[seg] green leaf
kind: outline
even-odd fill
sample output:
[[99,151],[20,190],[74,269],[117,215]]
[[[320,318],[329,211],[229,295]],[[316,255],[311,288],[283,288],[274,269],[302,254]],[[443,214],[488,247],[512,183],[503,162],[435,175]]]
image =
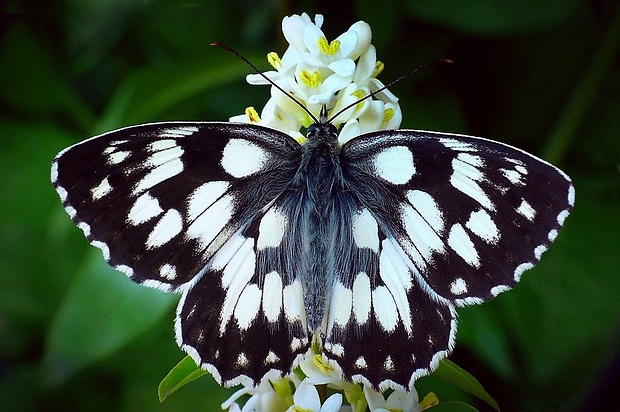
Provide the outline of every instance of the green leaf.
[[107,109],[96,128],[95,132],[105,131],[117,127],[129,124],[134,124],[161,117],[166,111],[178,106],[182,103],[198,96],[207,96],[209,91],[231,82],[241,82],[250,69],[242,62],[218,50],[213,50],[223,54],[217,59],[194,61],[186,63],[180,63],[174,66],[155,70],[151,68],[132,73],[116,90],[108,105]]
[[96,361],[115,352],[152,326],[170,312],[171,308],[178,297],[172,294],[165,294],[155,290],[137,285],[107,265],[99,253],[88,254],[87,263],[75,279],[52,323],[47,338],[45,350],[44,367],[47,383],[53,385],[61,384],[79,371]]
[[448,401],[446,402],[442,402],[427,409],[424,411],[437,412],[475,412],[479,410],[467,403],[456,401]]
[[501,1],[493,0],[454,0],[446,1],[424,0],[417,0],[406,3],[406,8],[411,15],[456,29],[471,32],[483,34],[502,33],[526,33],[538,30],[562,23],[580,11],[582,7],[577,0],[505,0]]
[[439,366],[433,374],[436,378],[443,380],[480,399],[492,406],[495,410],[499,411],[500,409],[497,403],[474,377],[466,371],[454,363],[447,359],[443,359],[439,364]]
[[199,368],[190,356],[187,356],[174,367],[170,371],[159,384],[158,391],[159,401],[162,402],[169,396],[185,385],[207,374],[207,372]]

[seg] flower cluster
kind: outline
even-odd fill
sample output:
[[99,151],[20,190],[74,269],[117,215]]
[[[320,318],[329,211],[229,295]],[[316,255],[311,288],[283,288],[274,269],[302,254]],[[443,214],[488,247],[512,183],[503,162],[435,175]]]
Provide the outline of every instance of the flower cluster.
[[[376,60],[376,51],[371,42],[371,29],[367,23],[360,21],[352,25],[347,31],[331,42],[327,40],[321,29],[323,17],[317,14],[313,22],[306,13],[283,18],[282,26],[283,34],[290,45],[282,57],[274,52],[268,54],[268,60],[275,70],[263,74],[285,91],[286,95],[272,85],[271,96],[260,115],[250,106],[245,114],[229,118],[232,122],[256,123],[283,131],[303,143],[305,139],[300,131],[302,127],[307,127],[314,122],[306,111],[291,99],[291,95],[317,118],[323,105],[331,117],[344,108],[384,86],[376,77],[383,70],[383,64]],[[364,132],[399,128],[402,117],[397,97],[386,89],[351,107],[330,121],[338,128],[342,127],[339,136],[340,144]],[[247,83],[261,85],[270,84],[260,74],[247,75]]]
[[[383,394],[366,385],[354,384],[343,380],[338,370],[334,368],[322,354],[317,354],[311,348],[303,358],[297,371],[275,382],[265,380],[257,387],[245,387],[234,393],[227,401],[222,404],[222,409],[227,409],[231,412],[294,412],[301,411],[324,412],[336,412],[341,411],[362,412],[368,409],[373,412],[386,412],[390,411],[417,412],[422,410],[423,406],[429,406],[426,397],[420,404],[415,389],[409,392],[395,390],[386,399]],[[333,393],[322,402],[319,391],[328,389]],[[243,395],[250,395],[242,408],[236,403]],[[343,407],[343,397],[341,391],[349,404]]]

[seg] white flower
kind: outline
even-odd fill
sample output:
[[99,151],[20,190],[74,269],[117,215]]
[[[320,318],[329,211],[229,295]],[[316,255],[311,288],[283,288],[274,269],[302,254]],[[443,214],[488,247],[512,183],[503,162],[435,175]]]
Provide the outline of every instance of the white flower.
[[321,405],[319,394],[315,386],[305,380],[303,380],[295,392],[294,397],[294,404],[286,411],[289,412],[303,411],[312,412],[338,412],[342,405],[342,395],[338,393],[333,394]]
[[[222,409],[229,409],[229,412],[285,412],[288,406],[282,396],[274,390],[274,385],[270,382],[266,380],[257,387],[245,387],[237,391],[226,400],[221,406]],[[235,402],[244,395],[251,395],[242,408]]]
[[[358,101],[385,86],[376,77],[384,66],[376,60],[376,51],[371,42],[372,34],[369,25],[362,21],[355,23],[345,32],[332,41],[328,41],[322,30],[323,16],[316,15],[314,21],[306,14],[284,17],[281,29],[290,46],[281,58],[275,53],[268,53],[268,60],[275,70],[263,73],[266,77],[279,86],[285,93],[272,86],[271,98],[259,116],[255,110],[249,114],[231,117],[231,121],[256,123],[283,131],[303,143],[304,138],[300,131],[316,121],[323,106],[327,107],[329,114],[333,116],[349,105],[354,105],[330,120],[337,127],[343,127],[338,139],[342,143],[362,133],[397,128],[402,118],[397,98],[386,89],[363,101]],[[247,75],[248,83],[259,85],[269,84],[268,80],[257,74]]]
[[389,395],[387,399],[380,393],[365,385],[364,388],[364,393],[368,402],[368,406],[371,412],[382,412],[397,411],[395,410],[406,412],[420,412],[422,408],[419,403],[418,393],[413,388],[411,392],[400,391],[396,390]]

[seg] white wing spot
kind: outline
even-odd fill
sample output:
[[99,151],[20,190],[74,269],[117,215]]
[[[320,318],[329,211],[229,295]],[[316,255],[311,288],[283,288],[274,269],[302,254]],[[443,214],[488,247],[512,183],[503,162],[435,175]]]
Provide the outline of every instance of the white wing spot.
[[355,362],[355,366],[359,369],[366,369],[368,366],[366,361],[364,357],[362,356],[361,356],[357,358]]
[[265,359],[265,363],[270,364],[277,363],[280,359],[274,352],[270,351]]
[[[170,162],[180,161],[180,159],[184,152],[183,148],[175,145],[167,149],[152,152],[151,156],[145,160],[145,164],[149,167],[158,167],[166,164]],[[161,142],[155,142],[151,145]]]
[[411,317],[411,310],[407,293],[410,289],[412,285],[411,273],[401,257],[399,256],[392,243],[385,240],[384,245],[380,255],[379,268],[380,276],[391,295],[393,299],[405,329],[411,337],[413,333],[413,327]]
[[159,273],[160,277],[164,278],[171,281],[175,279],[177,275],[176,268],[175,266],[169,264],[165,264],[160,267]]
[[261,171],[265,164],[267,159],[267,154],[263,148],[253,142],[243,139],[231,139],[224,148],[221,161],[221,165],[226,172],[232,176],[238,178],[246,177]]
[[554,229],[550,231],[548,235],[548,239],[552,242],[554,242],[557,237],[558,233],[559,232],[555,229]]
[[546,245],[539,245],[534,249],[536,259],[540,260],[540,259],[542,255],[548,248]]
[[453,173],[450,179],[450,183],[457,189],[466,195],[480,203],[481,205],[490,210],[494,210],[495,206],[482,188],[477,182],[484,181],[484,177],[481,171],[474,166],[466,162],[462,157],[470,155],[461,153],[452,161]]
[[372,291],[373,310],[378,321],[386,331],[390,332],[394,331],[398,323],[398,312],[396,304],[389,290],[384,286],[380,286]]
[[170,209],[162,216],[149,235],[146,244],[147,249],[159,247],[167,243],[180,233],[183,228],[183,222],[180,213],[174,209]]
[[569,187],[568,198],[568,202],[570,206],[572,206],[574,205],[575,197],[575,190],[573,186],[572,185]]
[[498,286],[494,286],[490,291],[493,296],[496,296],[506,291],[510,290],[510,287],[506,285],[496,285]]
[[497,243],[500,237],[500,233],[497,227],[491,217],[485,209],[481,209],[471,213],[469,219],[465,225],[469,230],[489,244]]
[[215,202],[191,223],[187,229],[186,236],[189,238],[193,238],[198,240],[202,249],[206,249],[227,224],[231,217],[233,212],[233,198],[229,195],[225,195]]
[[167,139],[165,140],[160,140],[152,142],[148,145],[147,144],[146,150],[151,153],[152,153],[169,149],[174,148],[177,146],[177,142],[175,140]]
[[129,212],[127,219],[127,223],[134,226],[144,223],[161,214],[163,211],[157,199],[153,198],[148,192],[146,192],[138,197]]
[[[220,309],[220,326],[219,331],[221,336],[225,332],[227,323],[233,315],[240,300],[241,295],[250,280],[254,274],[256,258],[253,247],[253,239],[245,238],[238,235],[232,238],[236,246],[232,254],[229,250],[224,254],[230,257],[223,271],[221,282],[222,286],[225,290],[225,296],[224,301]],[[260,304],[260,292],[259,290],[258,301]],[[245,301],[241,303],[245,306]],[[259,309],[257,305],[256,311]]]
[[331,308],[330,313],[332,317],[332,321],[335,325],[344,326],[348,323],[352,312],[352,306],[353,292],[338,281],[335,285],[332,291],[331,304]]
[[178,138],[188,136],[193,134],[199,131],[198,127],[192,126],[182,126],[177,128],[171,128],[163,130],[160,135],[166,137]]
[[[433,227],[418,211],[408,204],[401,205],[401,217],[405,231],[409,238],[405,243],[406,248],[408,253],[418,265],[418,267],[424,267],[431,259],[434,252],[443,252],[445,248],[444,242]],[[433,212],[427,214],[431,216]]]
[[560,226],[564,224],[565,219],[568,217],[569,213],[569,211],[568,210],[564,210],[558,215],[557,220],[557,221]]
[[373,160],[373,164],[376,172],[379,177],[391,183],[399,185],[409,182],[416,172],[413,155],[407,147],[403,146],[387,147],[374,156]]
[[326,347],[330,352],[336,356],[341,357],[343,357],[345,353],[344,347],[341,344],[337,343],[326,343]]
[[384,363],[384,368],[389,371],[395,370],[394,369],[394,363],[390,355],[388,355],[385,360]]
[[355,243],[358,248],[368,248],[378,253],[379,248],[378,225],[374,217],[371,215],[369,210],[364,208],[353,215],[352,226],[353,238]]
[[154,168],[147,173],[133,189],[133,194],[135,195],[147,190],[160,183],[181,173],[184,169],[183,163],[180,158],[174,158]]
[[230,185],[228,182],[222,181],[212,181],[203,184],[195,189],[190,195],[187,201],[188,203],[188,220],[192,221],[198,217],[218,199],[225,194]]
[[473,243],[469,236],[460,224],[454,224],[451,229],[448,238],[448,245],[470,265],[477,268],[480,267],[480,259]]
[[283,306],[287,321],[291,322],[296,321],[302,321],[305,325],[305,311],[303,289],[300,280],[296,280],[292,283],[284,287],[283,300]]
[[263,289],[262,306],[266,317],[269,322],[273,322],[277,321],[279,316],[282,311],[283,292],[282,281],[280,276],[275,270],[265,275]]
[[514,280],[517,284],[519,282],[521,277],[524,272],[534,267],[534,265],[530,262],[520,264],[515,270],[514,275]]
[[296,351],[302,347],[306,344],[306,339],[302,340],[298,338],[294,337],[291,341],[290,348],[292,351]]
[[450,290],[453,295],[461,295],[468,292],[467,284],[465,280],[461,278],[456,278],[450,285]]
[[516,210],[517,212],[526,218],[530,221],[534,220],[536,216],[536,212],[533,208],[528,202],[523,199],[522,198],[522,202]]
[[127,151],[114,151],[108,155],[108,159],[107,163],[110,165],[118,165],[131,155],[131,153]]
[[236,363],[239,366],[244,366],[248,365],[249,361],[247,357],[244,352],[241,352],[238,357]]
[[453,150],[461,152],[472,152],[477,151],[476,147],[468,143],[458,140],[450,138],[440,138],[438,141],[446,147]]
[[256,284],[250,284],[245,287],[239,297],[234,310],[234,315],[240,329],[243,331],[248,329],[256,318],[258,314],[260,306],[262,293]]
[[522,186],[524,185],[524,180],[523,182],[522,177],[523,175],[516,170],[504,169],[499,169],[502,173],[511,183],[515,185]]
[[256,245],[257,249],[261,250],[270,247],[274,248],[279,246],[285,234],[288,224],[288,218],[277,207],[271,207],[262,218],[259,227],[259,233]]
[[353,286],[352,294],[353,308],[353,313],[358,323],[363,324],[369,320],[371,307],[371,297],[370,280],[365,272],[360,272],[356,277]]
[[410,203],[431,228],[436,232],[440,233],[444,227],[444,222],[441,210],[440,210],[438,205],[434,198],[429,193],[419,190],[411,190],[406,192],[406,196]]
[[108,180],[109,176],[103,179],[98,185],[90,190],[92,199],[95,201],[100,199],[108,194],[112,191],[112,188]]

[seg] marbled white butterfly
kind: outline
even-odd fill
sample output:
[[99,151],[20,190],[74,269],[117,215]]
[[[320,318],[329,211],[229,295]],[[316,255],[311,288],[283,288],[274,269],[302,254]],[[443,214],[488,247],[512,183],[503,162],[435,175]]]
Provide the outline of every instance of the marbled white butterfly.
[[574,203],[574,190],[568,176],[557,168],[518,149],[500,143],[469,136],[414,130],[396,130],[365,133],[341,145],[337,141],[338,132],[324,113],[307,131],[307,142],[302,145],[283,132],[258,125],[221,122],[175,122],[146,124],[112,131],[61,150],[52,165],[52,181],[70,217],[82,229],[91,244],[101,249],[108,263],[142,285],[182,294],[175,322],[178,345],[223,385],[256,384],[264,378],[288,374],[313,342],[319,344],[327,357],[341,368],[344,378],[378,387],[412,388],[415,380],[431,372],[455,347],[456,307],[483,302],[513,287],[551,245]]

